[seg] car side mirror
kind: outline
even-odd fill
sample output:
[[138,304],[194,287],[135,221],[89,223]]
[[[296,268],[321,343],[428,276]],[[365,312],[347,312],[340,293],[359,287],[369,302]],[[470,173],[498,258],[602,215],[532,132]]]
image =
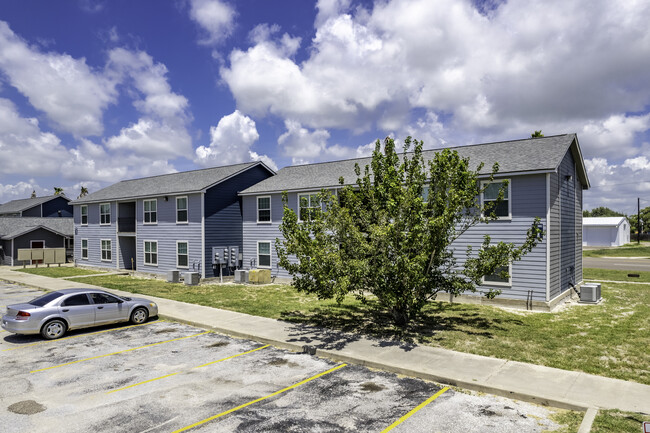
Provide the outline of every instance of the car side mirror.
[[120,299],[118,299],[117,302],[118,304],[122,304],[124,301]]

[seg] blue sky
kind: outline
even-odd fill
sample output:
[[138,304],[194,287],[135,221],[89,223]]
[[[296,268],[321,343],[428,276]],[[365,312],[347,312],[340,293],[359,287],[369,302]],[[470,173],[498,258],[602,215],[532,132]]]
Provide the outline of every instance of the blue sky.
[[415,136],[430,148],[523,138],[540,129],[547,135],[577,132],[593,187],[585,195],[585,207],[608,206],[632,214],[639,196],[650,207],[650,18],[650,5],[647,1],[613,0],[530,0],[526,1],[400,0],[365,1],[343,0],[236,0],[73,0],[59,2],[25,0],[0,3],[0,202],[49,193],[58,185],[74,198],[83,184],[92,192],[122,179],[261,159],[273,167],[368,155],[376,138]]

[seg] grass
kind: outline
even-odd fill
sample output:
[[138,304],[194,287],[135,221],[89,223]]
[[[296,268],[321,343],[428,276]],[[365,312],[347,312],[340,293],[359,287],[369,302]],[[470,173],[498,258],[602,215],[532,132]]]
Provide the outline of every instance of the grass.
[[[585,268],[583,271],[583,275],[585,279],[594,280],[604,280],[626,282],[650,282],[650,272],[625,271],[623,270],[609,270],[593,268]],[[628,274],[636,274],[640,277],[628,277]]]
[[75,276],[90,275],[95,274],[104,273],[104,271],[91,270],[73,267],[69,267],[44,267],[34,268],[14,269],[14,271],[22,272],[32,274],[56,278],[68,277]]
[[620,247],[614,247],[598,249],[583,249],[583,256],[586,257],[646,257],[650,258],[650,243],[646,242],[639,243],[641,244],[630,243]]
[[643,421],[650,421],[650,415],[643,415],[638,413],[628,412],[624,412],[616,410],[600,410],[597,415],[592,426],[591,433],[608,433],[612,432],[623,433],[638,433],[642,431],[642,425]]
[[[648,333],[650,326],[650,287],[637,284],[604,283],[603,289],[604,302],[598,305],[584,305],[574,306],[557,313],[533,313],[522,311],[511,311],[487,306],[433,302],[426,306],[421,317],[405,329],[395,328],[385,311],[373,299],[364,304],[350,297],[340,305],[328,300],[318,300],[314,296],[298,293],[292,287],[284,285],[254,286],[222,285],[203,285],[194,287],[122,276],[84,277],[83,282],[126,291],[215,307],[302,324],[318,325],[323,328],[324,338],[334,346],[343,345],[352,337],[331,332],[332,329],[399,341],[403,344],[425,344],[465,352],[606,376],[650,385],[650,353],[647,349]],[[617,279],[616,271],[599,271],[598,278]],[[586,268],[584,278],[593,278],[595,273]],[[643,278],[650,278],[650,273],[642,273]]]

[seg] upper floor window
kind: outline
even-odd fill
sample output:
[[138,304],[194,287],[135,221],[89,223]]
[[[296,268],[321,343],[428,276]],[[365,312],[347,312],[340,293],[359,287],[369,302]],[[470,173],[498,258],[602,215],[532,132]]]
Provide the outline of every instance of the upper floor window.
[[87,225],[88,223],[88,207],[87,205],[83,205],[80,207],[81,219],[81,225]]
[[299,210],[299,221],[308,221],[316,217],[316,216],[321,210],[321,203],[318,197],[318,193],[312,193],[308,194],[298,194]]
[[176,197],[176,223],[188,223],[188,201],[187,197]]
[[257,197],[257,222],[271,222],[271,196],[265,196],[263,197]]
[[503,181],[498,181],[496,182],[486,182],[482,183],[482,186],[488,185],[487,186],[482,195],[482,201],[483,205],[490,205],[491,209],[486,213],[489,215],[493,215],[502,218],[511,218],[510,182],[508,182],[507,188],[505,188],[502,200],[497,204],[495,205],[499,195],[499,193],[505,182]]
[[99,205],[100,209],[100,225],[110,225],[111,223],[111,210],[110,203],[104,203]]
[[144,211],[143,220],[144,224],[157,224],[157,202],[156,198],[151,200],[143,200]]

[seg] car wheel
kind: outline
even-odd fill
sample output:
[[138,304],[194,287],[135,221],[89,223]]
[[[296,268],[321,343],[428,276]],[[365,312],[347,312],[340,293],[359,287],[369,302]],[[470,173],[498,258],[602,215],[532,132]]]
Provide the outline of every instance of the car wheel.
[[141,324],[147,321],[149,314],[147,309],[142,307],[137,307],[132,313],[130,319],[131,322],[135,324]]
[[46,339],[51,340],[56,339],[62,337],[65,333],[67,329],[67,324],[63,320],[57,319],[53,319],[48,322],[42,327],[41,332],[41,336]]

